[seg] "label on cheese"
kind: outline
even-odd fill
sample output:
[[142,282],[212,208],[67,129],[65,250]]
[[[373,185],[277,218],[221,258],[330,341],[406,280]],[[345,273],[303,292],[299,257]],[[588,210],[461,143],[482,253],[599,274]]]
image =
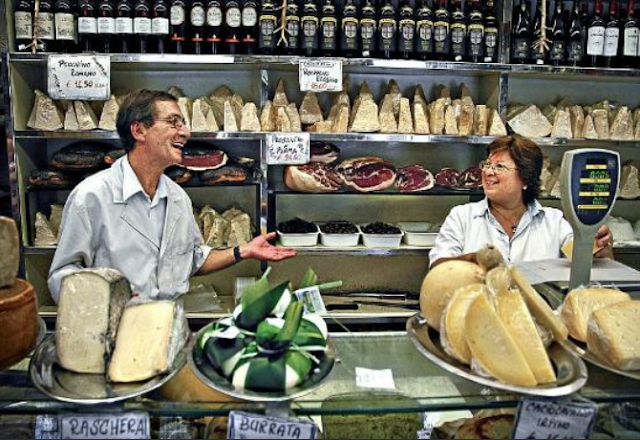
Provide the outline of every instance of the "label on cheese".
[[271,417],[239,411],[230,411],[229,415],[227,437],[229,439],[316,439],[318,434],[318,429],[315,423],[292,419]]
[[47,72],[48,82],[48,93],[52,99],[71,100],[108,100],[111,94],[110,83],[110,57],[106,56],[65,54],[48,56],[48,68]]
[[515,427],[512,438],[519,439],[582,439],[589,438],[595,424],[597,412],[596,404],[585,399],[578,401],[545,400],[541,398],[527,398],[522,399],[519,404],[516,419]]
[[336,92],[342,91],[342,61],[337,59],[317,58],[312,59],[300,59],[299,64],[299,82],[301,91],[327,92],[325,91]]

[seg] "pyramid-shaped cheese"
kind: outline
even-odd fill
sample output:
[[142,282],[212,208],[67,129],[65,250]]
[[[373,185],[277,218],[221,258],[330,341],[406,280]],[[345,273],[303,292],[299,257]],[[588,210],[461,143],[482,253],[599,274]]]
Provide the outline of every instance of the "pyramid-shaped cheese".
[[585,117],[582,134],[581,133],[581,137],[585,139],[594,139],[592,140],[598,139],[598,134],[595,127],[592,115],[588,113]]
[[92,108],[87,102],[83,101],[74,101],[74,107],[80,130],[87,131],[95,129],[98,127],[98,119],[94,112]]
[[302,103],[300,107],[300,119],[302,124],[306,125],[310,125],[323,120],[322,111],[319,105],[315,92],[309,91],[305,95]]
[[35,90],[35,98],[34,107],[28,122],[28,127],[44,131],[52,131],[64,128],[64,115],[60,109],[55,104],[51,98],[39,90]]
[[514,132],[526,137],[535,138],[550,136],[552,129],[552,125],[542,113],[537,106],[531,105],[524,108],[508,119],[508,123]]
[[242,110],[241,123],[240,131],[261,131],[261,126],[259,118],[258,118],[256,105],[252,102],[247,102],[244,106]]
[[275,123],[276,117],[274,109],[272,103],[269,99],[263,108],[260,119],[261,130],[269,132],[276,130]]
[[473,134],[479,136],[483,136],[487,135],[488,131],[488,109],[486,105],[476,105],[475,108],[474,119],[474,123]]
[[74,106],[70,105],[67,109],[65,113],[64,128],[65,130],[76,131],[80,130],[80,129]]
[[430,134],[429,124],[428,117],[426,113],[426,106],[425,106],[418,102],[414,102],[413,106],[414,118],[414,129],[416,134]]
[[111,95],[108,101],[104,104],[99,121],[98,128],[105,130],[114,131],[116,130],[116,123],[117,117],[120,107],[118,100],[115,95]]
[[571,119],[570,115],[568,111],[561,109],[557,109],[555,116],[551,136],[557,138],[561,138],[572,139],[573,137],[571,126]]
[[400,109],[398,123],[398,132],[400,133],[407,134],[412,133],[414,129],[409,100],[408,98],[401,98],[400,103]]
[[506,136],[507,134],[506,128],[496,109],[491,110],[491,115],[489,129],[487,135],[492,136]]
[[380,109],[380,112],[378,117],[380,125],[380,133],[398,133],[398,128],[396,118],[394,115],[393,106],[393,99],[392,95],[386,94],[383,99]]

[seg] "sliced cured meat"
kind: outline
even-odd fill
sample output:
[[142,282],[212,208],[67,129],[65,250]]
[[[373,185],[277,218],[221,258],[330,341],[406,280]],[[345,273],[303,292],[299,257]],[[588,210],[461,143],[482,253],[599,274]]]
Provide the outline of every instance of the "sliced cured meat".
[[189,169],[177,166],[173,166],[165,169],[165,174],[179,185],[183,185],[191,181],[193,177],[194,173]]
[[482,184],[482,170],[478,167],[471,167],[466,170],[462,172],[460,179],[460,185],[466,187],[480,187]]
[[445,167],[436,173],[435,178],[436,182],[439,186],[448,187],[456,187],[460,186],[460,173],[457,169]]
[[404,167],[398,169],[395,185],[400,191],[404,192],[425,191],[434,187],[435,183],[435,179],[433,175],[430,171],[419,165],[412,165]]
[[310,162],[319,162],[327,164],[331,163],[337,160],[340,152],[339,148],[332,144],[327,142],[315,141],[310,142]]
[[126,154],[125,150],[123,149],[114,149],[112,150],[107,152],[105,155],[104,161],[106,165],[110,166],[118,159]]
[[185,147],[183,150],[183,156],[181,166],[193,170],[200,171],[214,169],[224,166],[227,162],[228,158],[225,152],[214,148],[194,147]]
[[212,170],[202,171],[199,176],[201,181],[206,185],[211,186],[226,183],[241,183],[250,181],[253,173],[251,168],[239,165],[226,165],[226,166]]
[[75,179],[71,179],[60,171],[54,170],[33,170],[30,175],[28,180],[30,185],[35,188],[43,188],[58,189],[73,187],[77,182]]
[[107,150],[98,144],[78,143],[63,148],[52,155],[50,166],[56,169],[66,171],[83,171],[99,169],[105,167],[105,157]]
[[316,193],[337,191],[340,187],[342,183],[342,179],[335,170],[322,163],[310,163],[305,165],[293,166],[286,166],[284,173],[284,182],[287,187],[295,191]]
[[343,161],[336,169],[343,179],[344,183],[354,188],[360,192],[369,192],[383,190],[393,185],[396,178],[396,173],[395,168],[390,162],[378,157],[359,157]]

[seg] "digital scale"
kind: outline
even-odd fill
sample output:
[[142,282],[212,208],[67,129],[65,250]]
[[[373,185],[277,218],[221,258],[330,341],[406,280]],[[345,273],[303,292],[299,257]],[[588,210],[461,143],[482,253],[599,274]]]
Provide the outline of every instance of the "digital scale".
[[591,149],[587,148],[565,152],[562,161],[560,179],[561,201],[564,214],[573,229],[573,243],[572,260],[569,289],[588,284],[590,280],[593,256],[592,252],[595,234],[612,210],[618,193],[620,174],[620,158],[619,153],[601,149]]

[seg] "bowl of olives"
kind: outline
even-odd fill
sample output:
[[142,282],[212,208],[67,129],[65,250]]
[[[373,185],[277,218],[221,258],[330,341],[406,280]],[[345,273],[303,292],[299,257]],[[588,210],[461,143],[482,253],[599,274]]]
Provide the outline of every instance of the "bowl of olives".
[[359,242],[360,232],[358,226],[351,222],[342,220],[330,221],[319,225],[321,233],[320,236],[321,243],[325,246],[332,247],[352,247],[357,246]]
[[365,247],[374,248],[399,248],[403,236],[403,232],[401,229],[394,225],[382,222],[375,222],[360,226]]
[[316,224],[299,218],[295,218],[285,222],[278,223],[277,227],[277,231],[280,238],[280,241],[283,246],[300,247],[317,246],[319,231]]

